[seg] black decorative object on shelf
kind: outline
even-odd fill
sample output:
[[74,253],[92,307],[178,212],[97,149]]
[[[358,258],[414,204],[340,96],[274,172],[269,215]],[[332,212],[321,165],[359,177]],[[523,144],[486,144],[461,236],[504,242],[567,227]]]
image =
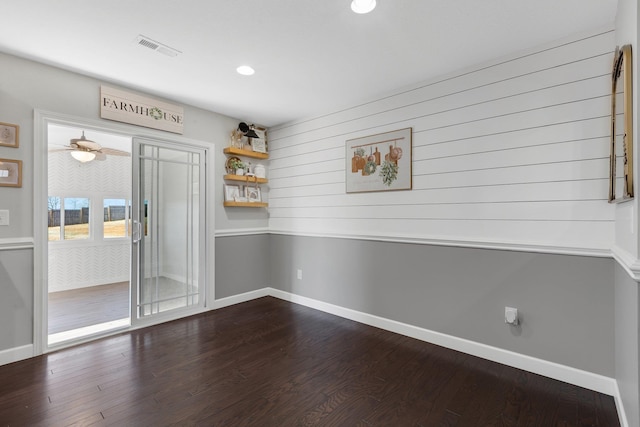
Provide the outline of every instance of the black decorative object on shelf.
[[252,127],[243,122],[240,122],[238,128],[243,134],[245,136],[249,138],[259,138],[257,134],[255,132]]

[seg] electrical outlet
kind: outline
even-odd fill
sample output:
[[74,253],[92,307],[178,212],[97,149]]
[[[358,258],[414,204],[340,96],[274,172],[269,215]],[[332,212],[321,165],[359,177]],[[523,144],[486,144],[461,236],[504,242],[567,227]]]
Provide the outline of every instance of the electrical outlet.
[[518,325],[519,323],[518,311],[517,308],[507,307],[505,307],[505,323],[513,325]]
[[302,269],[297,269],[297,278],[298,280],[302,280]]
[[0,226],[8,226],[9,224],[9,210],[0,210]]

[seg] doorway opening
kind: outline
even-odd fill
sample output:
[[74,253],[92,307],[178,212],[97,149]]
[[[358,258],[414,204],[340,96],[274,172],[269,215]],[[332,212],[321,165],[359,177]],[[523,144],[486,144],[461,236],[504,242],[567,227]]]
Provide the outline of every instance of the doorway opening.
[[48,123],[47,128],[47,252],[48,262],[47,281],[48,345],[51,346],[116,329],[129,327],[130,321],[131,194],[132,184],[132,138],[79,127]]

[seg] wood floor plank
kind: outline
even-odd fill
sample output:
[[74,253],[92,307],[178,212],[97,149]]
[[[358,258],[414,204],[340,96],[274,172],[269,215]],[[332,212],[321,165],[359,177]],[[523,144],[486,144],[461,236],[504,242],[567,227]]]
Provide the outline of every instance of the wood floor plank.
[[580,426],[611,427],[620,426],[612,397],[344,319],[270,297],[266,297],[200,315],[122,334],[54,353],[0,367],[0,426],[47,426],[70,425],[119,426],[213,425],[218,426],[447,426]]

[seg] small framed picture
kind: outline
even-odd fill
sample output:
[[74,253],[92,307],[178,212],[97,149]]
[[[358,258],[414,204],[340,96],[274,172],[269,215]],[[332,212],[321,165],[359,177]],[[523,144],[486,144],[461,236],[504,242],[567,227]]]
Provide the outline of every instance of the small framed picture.
[[19,126],[14,124],[4,123],[0,122],[0,146],[4,146],[8,147],[17,148],[19,147]]
[[254,187],[246,186],[245,189],[245,195],[249,203],[250,202],[261,202],[261,192],[259,187]]
[[240,196],[240,187],[237,185],[229,185],[225,184],[224,189],[225,201],[237,201]]
[[0,186],[5,187],[22,187],[22,160],[0,159]]
[[250,143],[253,151],[256,152],[267,153],[267,129],[260,127],[254,127],[253,129],[259,138],[249,138]]

